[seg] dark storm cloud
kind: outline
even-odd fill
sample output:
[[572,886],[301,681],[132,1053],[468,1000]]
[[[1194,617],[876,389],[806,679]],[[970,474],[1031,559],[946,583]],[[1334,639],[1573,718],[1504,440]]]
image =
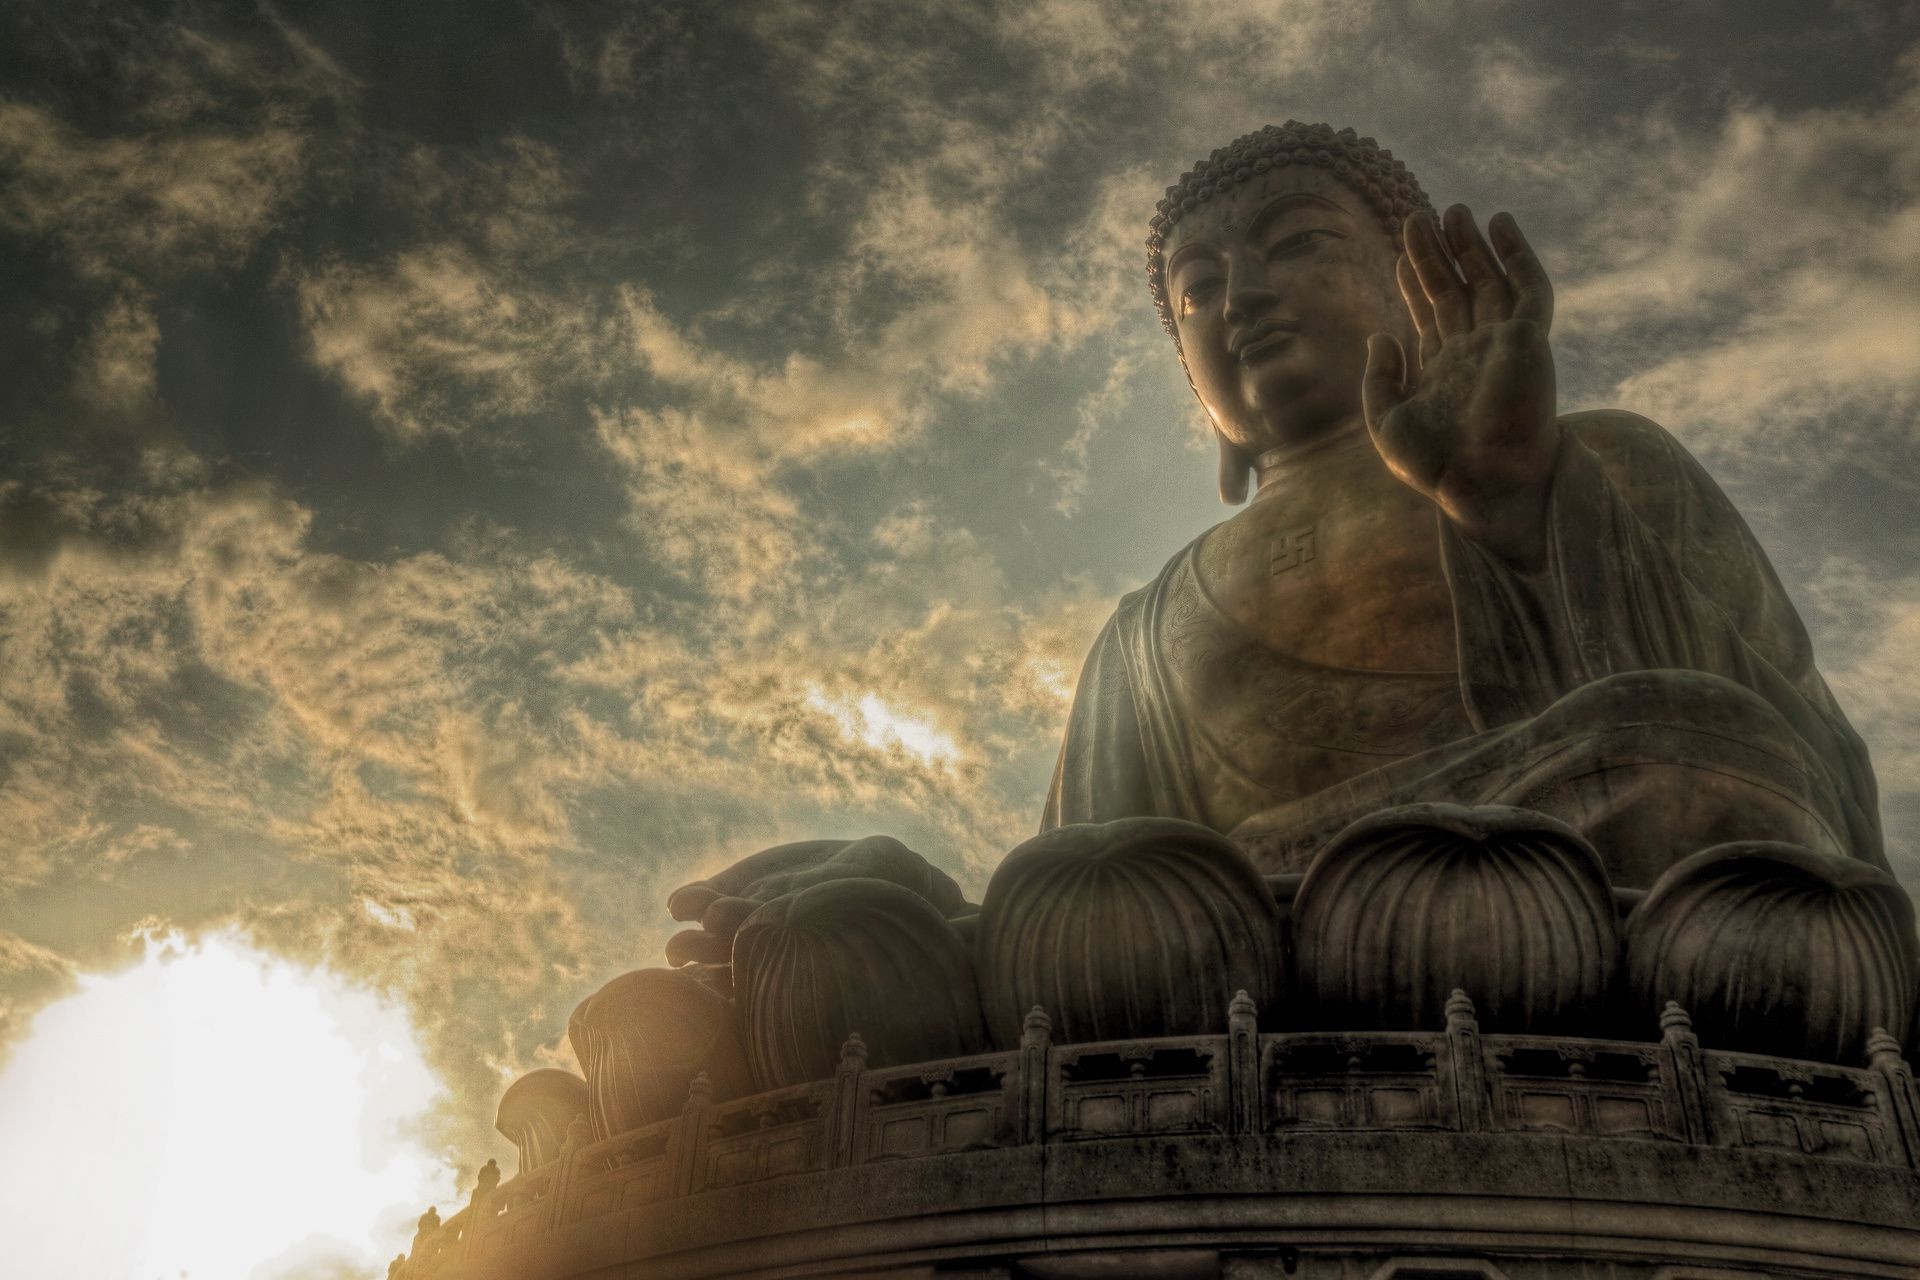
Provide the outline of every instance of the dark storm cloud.
[[1920,823],[1920,555],[1911,520],[1920,342],[1917,23],[1879,6],[1630,5],[1615,12],[1495,3],[777,3],[13,8],[0,18],[0,233],[12,284],[0,293],[0,462],[0,1019],[14,1026],[79,968],[107,963],[134,929],[231,922],[405,993],[454,1089],[447,1135],[475,1163],[503,1077],[557,1059],[566,1010],[601,980],[658,956],[661,890],[777,839],[892,831],[979,887],[994,859],[1032,827],[1080,658],[1113,601],[1220,514],[1190,395],[1139,284],[1141,227],[1162,185],[1213,145],[1287,115],[1356,125],[1408,159],[1437,198],[1517,211],[1561,285],[1558,354],[1566,408],[1614,402],[1661,418],[1729,482],[1813,623],[1824,668],[1877,754],[1894,848],[1911,873]]

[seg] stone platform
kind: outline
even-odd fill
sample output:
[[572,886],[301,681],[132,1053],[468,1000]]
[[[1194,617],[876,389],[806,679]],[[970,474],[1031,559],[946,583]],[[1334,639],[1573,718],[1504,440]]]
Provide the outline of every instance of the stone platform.
[[1482,1034],[1465,997],[1455,996],[1442,1031],[1260,1033],[1251,1000],[1235,1000],[1225,1035],[1058,1045],[1037,1009],[1016,1050],[870,1071],[859,1039],[849,1040],[835,1078],[713,1105],[698,1079],[681,1116],[593,1144],[576,1143],[447,1221],[398,1272],[406,1280],[694,1280],[701,1277],[1339,1277],[1344,1280],[1467,1280],[1478,1277],[1697,1280],[1768,1276],[1920,1277],[1920,1093],[1895,1041],[1876,1035],[1863,1068],[1703,1048],[1684,1012],[1669,1006],[1657,1041]]

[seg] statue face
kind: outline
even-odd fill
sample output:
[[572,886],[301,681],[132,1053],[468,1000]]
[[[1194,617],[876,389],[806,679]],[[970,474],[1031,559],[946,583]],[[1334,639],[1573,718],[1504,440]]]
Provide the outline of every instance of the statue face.
[[1195,390],[1222,434],[1251,453],[1308,440],[1359,419],[1366,338],[1373,332],[1393,333],[1410,351],[1411,325],[1393,277],[1398,249],[1366,201],[1325,170],[1289,165],[1255,177],[1181,218],[1167,244],[1167,279],[1177,332]]

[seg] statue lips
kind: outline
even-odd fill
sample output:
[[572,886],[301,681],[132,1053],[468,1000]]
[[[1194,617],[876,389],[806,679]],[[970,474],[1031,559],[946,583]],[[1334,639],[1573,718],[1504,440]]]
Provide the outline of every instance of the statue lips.
[[1260,323],[1236,337],[1230,345],[1233,353],[1242,365],[1251,365],[1284,348],[1299,332],[1298,326],[1285,322],[1268,320]]

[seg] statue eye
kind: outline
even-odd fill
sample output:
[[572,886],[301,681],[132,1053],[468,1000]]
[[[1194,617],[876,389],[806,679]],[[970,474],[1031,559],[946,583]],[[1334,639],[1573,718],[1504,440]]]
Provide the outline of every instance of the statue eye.
[[1266,257],[1270,259],[1295,252],[1324,238],[1340,238],[1340,233],[1328,228],[1310,228],[1281,237],[1268,247]]
[[1205,276],[1191,282],[1182,288],[1180,295],[1180,315],[1191,314],[1214,290],[1218,284],[1218,276]]

